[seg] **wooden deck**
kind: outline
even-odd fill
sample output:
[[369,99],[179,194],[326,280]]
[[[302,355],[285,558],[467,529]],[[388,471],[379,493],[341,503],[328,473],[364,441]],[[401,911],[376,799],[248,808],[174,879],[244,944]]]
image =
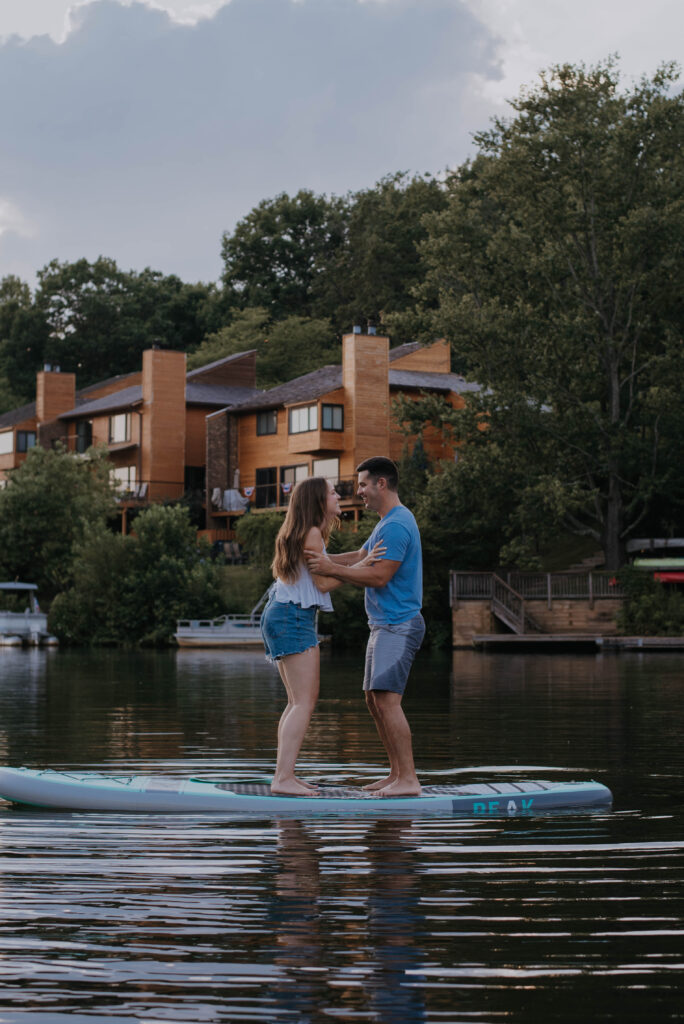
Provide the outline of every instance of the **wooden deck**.
[[609,635],[605,636],[589,634],[505,634],[479,634],[472,637],[473,646],[479,649],[509,651],[515,648],[541,650],[545,649],[586,650],[595,652],[629,650],[684,650],[684,637],[633,637]]

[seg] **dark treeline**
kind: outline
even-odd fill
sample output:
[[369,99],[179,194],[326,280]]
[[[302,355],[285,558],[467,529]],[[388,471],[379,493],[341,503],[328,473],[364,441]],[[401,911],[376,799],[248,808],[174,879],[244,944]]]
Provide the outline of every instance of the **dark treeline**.
[[[425,545],[428,614],[434,624],[446,618],[446,568],[546,567],[569,533],[585,540],[588,552],[602,550],[610,570],[622,565],[630,536],[682,536],[684,429],[681,395],[684,385],[684,94],[678,90],[678,69],[669,65],[625,89],[615,59],[590,67],[565,65],[552,68],[511,103],[511,115],[476,136],[477,156],[441,178],[397,174],[344,198],[303,191],[262,201],[222,238],[223,275],[220,283],[190,285],[152,271],[123,272],[110,260],[52,263],[40,272],[35,293],[14,277],[0,282],[0,409],[32,399],[35,373],[46,361],[77,372],[80,385],[139,368],[142,350],[154,343],[185,350],[191,367],[246,348],[256,348],[259,383],[266,387],[339,358],[340,335],[354,324],[371,321],[395,343],[448,337],[454,367],[483,388],[457,415],[438,399],[398,403],[395,414],[408,439],[403,465],[405,498],[419,517]],[[458,461],[434,466],[425,460],[420,437],[426,425],[437,425],[460,441]]]

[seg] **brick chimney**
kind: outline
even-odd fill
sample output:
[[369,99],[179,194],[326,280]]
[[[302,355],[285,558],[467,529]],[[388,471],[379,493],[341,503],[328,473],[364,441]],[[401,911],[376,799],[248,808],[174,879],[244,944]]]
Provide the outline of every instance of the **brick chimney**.
[[352,334],[344,335],[342,345],[343,385],[345,392],[345,424],[352,441],[353,459],[355,465],[367,458],[376,455],[389,455],[390,447],[389,347],[389,338],[372,333],[362,334],[360,327],[355,327]]
[[75,402],[76,379],[74,373],[61,373],[58,367],[53,368],[47,363],[43,370],[38,372],[36,386],[36,419],[38,424],[56,419],[61,414],[74,408]]
[[142,387],[143,395],[141,454],[140,466],[142,482],[149,483],[148,498],[153,499],[182,497],[184,489],[186,424],[185,392],[186,376],[186,355],[181,352],[151,348],[143,353]]

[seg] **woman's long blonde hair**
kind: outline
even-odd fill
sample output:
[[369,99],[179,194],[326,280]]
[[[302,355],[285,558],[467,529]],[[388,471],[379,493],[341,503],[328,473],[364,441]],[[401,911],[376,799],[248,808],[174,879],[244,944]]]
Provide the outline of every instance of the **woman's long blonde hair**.
[[284,521],[278,533],[275,544],[275,554],[272,564],[273,576],[290,583],[294,582],[299,574],[303,553],[304,540],[311,527],[319,527],[326,542],[332,529],[339,524],[338,520],[329,521],[327,515],[327,505],[329,490],[329,481],[322,477],[311,477],[299,482],[293,490]]

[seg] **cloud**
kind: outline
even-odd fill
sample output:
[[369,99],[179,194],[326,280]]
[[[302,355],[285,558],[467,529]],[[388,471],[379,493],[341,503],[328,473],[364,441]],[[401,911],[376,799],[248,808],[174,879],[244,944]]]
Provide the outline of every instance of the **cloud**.
[[[491,82],[500,75],[494,37],[461,0],[232,0],[190,25],[151,5],[105,0],[72,8],[70,32],[60,45],[46,36],[27,40],[10,39],[0,46],[0,91],[15,99],[0,108],[0,193],[35,226],[34,238],[19,245],[11,232],[0,237],[0,275],[12,272],[28,278],[51,258],[112,256],[124,267],[152,266],[188,279],[214,279],[220,275],[220,235],[262,198],[304,187],[339,193],[373,184],[381,175],[397,170],[436,172],[462,161],[470,150],[470,132],[482,126],[486,107],[472,95],[472,75]],[[203,8],[185,3],[185,14]]]
[[498,41],[496,51],[502,73],[496,79],[486,76],[479,81],[478,89],[485,100],[503,108],[505,101],[518,95],[521,87],[534,81],[541,70],[555,64],[584,62],[592,65],[617,52],[626,82],[652,74],[663,61],[684,61],[684,4],[679,0],[649,0],[646,14],[642,0],[584,0],[480,0],[464,0],[465,4]]
[[23,238],[30,238],[34,236],[35,230],[30,224],[22,213],[13,202],[0,197],[0,236],[10,233]]

